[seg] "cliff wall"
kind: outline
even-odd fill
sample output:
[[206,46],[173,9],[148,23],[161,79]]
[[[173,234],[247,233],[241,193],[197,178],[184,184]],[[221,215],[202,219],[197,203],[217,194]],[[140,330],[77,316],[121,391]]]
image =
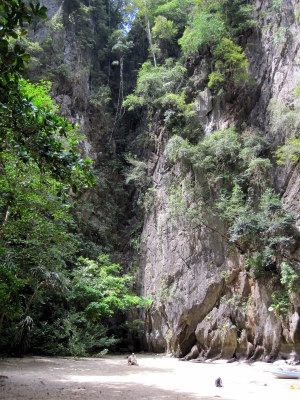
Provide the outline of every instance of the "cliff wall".
[[[196,168],[188,167],[181,161],[170,163],[166,148],[171,135],[166,126],[167,117],[152,113],[136,115],[125,114],[118,129],[114,128],[120,84],[119,69],[112,66],[110,32],[118,27],[118,10],[110,8],[113,3],[95,0],[92,8],[83,2],[67,0],[44,0],[49,18],[46,24],[38,24],[32,34],[30,75],[34,80],[42,76],[53,82],[52,92],[64,115],[78,124],[85,137],[81,145],[84,155],[94,159],[99,181],[94,189],[85,193],[78,209],[79,226],[86,239],[89,255],[97,255],[100,251],[119,251],[128,261],[128,242],[132,232],[139,232],[138,221],[143,225],[139,248],[137,274],[140,294],[152,298],[152,304],[142,316],[145,323],[145,333],[142,338],[143,348],[158,352],[167,351],[179,357],[204,359],[217,357],[273,360],[280,356],[288,357],[293,350],[300,356],[300,304],[299,277],[293,290],[287,290],[280,275],[280,262],[288,260],[296,274],[300,276],[299,226],[300,196],[299,163],[286,163],[282,166],[277,165],[275,151],[290,138],[295,137],[299,129],[299,101],[296,94],[300,79],[300,45],[299,2],[295,0],[277,1],[261,0],[253,1],[257,25],[239,38],[239,44],[244,48],[248,59],[251,78],[247,83],[216,90],[207,87],[211,61],[207,51],[185,60],[188,76],[186,80],[186,95],[195,101],[194,132],[203,139],[220,130],[236,129],[242,137],[254,137],[253,147],[257,146],[256,139],[268,144],[259,152],[260,162],[270,160],[268,175],[269,186],[280,196],[286,212],[293,211],[296,215],[296,232],[283,237],[279,254],[268,256],[270,261],[263,271],[253,272],[250,261],[260,256],[253,246],[255,235],[241,246],[229,238],[227,222],[211,212],[215,189],[225,177],[209,180]],[[147,165],[150,199],[142,223],[136,201],[138,191],[124,185],[123,154],[134,149]],[[132,62],[128,68],[133,70],[137,64],[136,55],[140,51],[138,62],[145,60],[145,44],[136,42],[131,54]],[[191,187],[206,189],[210,200],[197,207],[197,195],[190,200]],[[257,191],[262,190],[264,177],[258,167],[252,171],[253,188]],[[192,223],[186,210],[180,213],[180,205],[185,199],[194,215]],[[139,133],[148,131],[152,134],[144,142],[136,140]],[[272,229],[285,218],[282,211],[278,218],[273,218]],[[257,242],[269,235],[266,226],[263,233],[257,231]],[[135,39],[146,40],[137,29]],[[257,248],[264,249],[256,242]]]
[[90,2],[66,0],[42,0],[41,4],[47,7],[47,21],[36,21],[26,43],[31,58],[27,70],[29,78],[34,81],[42,79],[52,82],[51,96],[59,107],[60,113],[75,125],[82,138],[81,145],[82,156],[93,159],[97,184],[90,190],[85,190],[74,212],[78,226],[78,233],[84,237],[85,247],[84,254],[93,258],[98,256],[99,252],[116,253],[124,246],[123,238],[125,229],[127,229],[127,194],[124,187],[122,168],[117,155],[119,145],[114,130],[116,122],[116,108],[119,85],[119,66],[112,66],[113,56],[111,52],[111,34],[117,27],[120,20],[119,11],[113,3],[97,0]]
[[[183,218],[170,219],[170,198],[168,194],[169,184],[173,177],[180,175],[180,164],[169,166],[165,151],[166,137],[162,134],[161,145],[157,151],[150,153],[149,170],[152,174],[155,192],[155,208],[146,215],[142,237],[142,265],[140,269],[140,279],[143,285],[142,294],[153,298],[152,306],[146,315],[146,327],[145,342],[149,349],[155,351],[168,351],[186,359],[223,357],[273,360],[279,355],[286,356],[295,350],[299,356],[300,300],[298,288],[290,297],[291,303],[287,313],[283,317],[274,308],[272,294],[278,289],[278,280],[271,271],[258,278],[253,278],[245,266],[245,252],[241,252],[224,238],[222,223],[217,221],[220,229],[213,230],[203,224],[190,227]],[[191,67],[190,82],[198,92],[196,99],[198,118],[207,136],[215,130],[236,127],[258,131],[271,143],[271,153],[290,136],[294,135],[299,125],[299,113],[291,123],[291,110],[299,110],[293,94],[300,77],[300,51],[299,20],[295,17],[299,11],[299,2],[291,0],[284,1],[276,12],[270,12],[271,2],[264,0],[254,2],[258,23],[250,36],[243,38],[253,80],[252,84],[229,93],[216,95],[202,85],[201,78],[205,72],[203,59],[199,58],[197,64]],[[271,185],[280,193],[286,210],[292,210],[298,215],[297,226],[299,231],[299,184],[299,164],[280,167],[273,163]],[[299,276],[300,271],[298,242],[291,252],[294,268]],[[184,197],[186,188],[180,187]]]

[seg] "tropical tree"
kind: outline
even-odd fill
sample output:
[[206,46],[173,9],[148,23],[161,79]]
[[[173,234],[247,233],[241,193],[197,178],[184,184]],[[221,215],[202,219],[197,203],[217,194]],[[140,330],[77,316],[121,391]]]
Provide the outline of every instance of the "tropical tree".
[[70,231],[72,220],[69,212],[76,190],[93,183],[93,175],[90,168],[91,160],[80,158],[78,147],[79,138],[70,123],[59,116],[58,111],[48,94],[50,87],[47,83],[32,85],[21,77],[29,57],[15,40],[26,34],[25,27],[36,17],[46,18],[46,8],[39,5],[18,0],[2,1],[0,8],[0,119],[0,239],[0,301],[2,305],[0,313],[0,329],[4,327],[6,334],[0,346],[14,342],[16,348],[23,351],[33,319],[31,313],[32,307],[40,292],[50,287],[63,288],[64,270],[76,250],[76,238]]

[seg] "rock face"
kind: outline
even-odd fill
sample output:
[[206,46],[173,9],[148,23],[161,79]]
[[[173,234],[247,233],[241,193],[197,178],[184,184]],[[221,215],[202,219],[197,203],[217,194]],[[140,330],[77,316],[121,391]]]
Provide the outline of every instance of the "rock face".
[[97,257],[100,251],[107,251],[118,246],[122,246],[123,209],[127,206],[127,199],[126,194],[122,187],[123,174],[120,175],[116,153],[116,143],[113,136],[114,110],[112,103],[116,101],[115,94],[108,84],[109,79],[115,82],[114,91],[118,92],[118,80],[119,72],[117,66],[113,69],[107,55],[108,41],[110,32],[107,27],[108,21],[108,13],[111,11],[111,30],[116,29],[117,22],[115,16],[104,1],[94,1],[93,4],[70,0],[41,0],[41,4],[47,7],[48,20],[37,22],[30,34],[28,51],[32,54],[28,69],[28,74],[31,80],[37,81],[41,78],[52,82],[51,95],[58,106],[61,114],[78,127],[78,132],[82,134],[81,151],[83,157],[87,157],[93,160],[96,172],[97,183],[92,190],[88,190],[83,194],[75,215],[80,232],[86,240],[86,255]]
[[[183,221],[177,220],[176,226],[169,218],[169,207],[166,189],[170,177],[179,167],[167,168],[163,145],[159,152],[150,156],[150,165],[155,165],[153,180],[155,184],[155,207],[145,218],[142,236],[142,263],[139,272],[143,295],[152,297],[154,303],[146,315],[146,330],[144,341],[148,349],[157,352],[168,351],[179,357],[192,358],[237,358],[242,357],[253,360],[262,359],[272,361],[280,355],[287,357],[292,350],[299,352],[299,322],[300,300],[298,292],[294,293],[287,317],[282,318],[271,306],[272,302],[271,294],[276,290],[276,283],[271,276],[253,280],[244,269],[244,257],[237,249],[233,250],[219,233],[203,227],[188,229]],[[199,122],[207,134],[216,129],[245,125],[258,130],[276,146],[295,133],[295,121],[290,125],[287,113],[272,109],[274,100],[284,108],[293,102],[293,92],[300,78],[300,31],[299,20],[295,16],[299,10],[299,1],[287,0],[281,3],[280,13],[269,13],[270,2],[266,0],[256,0],[256,10],[259,14],[258,26],[247,40],[246,50],[255,84],[234,94],[230,102],[214,98],[208,89],[199,88],[196,104]],[[281,193],[285,208],[295,211],[299,215],[300,207],[299,198],[300,179],[299,166],[275,167],[273,173],[273,185]],[[300,271],[299,249],[296,245],[293,257],[298,275]]]
[[[141,294],[146,297],[151,296],[153,303],[143,316],[145,320],[144,348],[156,352],[168,352],[184,359],[240,358],[274,360],[280,355],[288,357],[292,350],[300,356],[300,294],[296,291],[290,297],[291,303],[287,315],[283,317],[273,307],[272,293],[277,290],[278,280],[272,279],[272,274],[256,279],[245,270],[245,255],[224,239],[222,223],[218,221],[221,229],[213,230],[204,225],[189,227],[184,218],[171,220],[168,187],[171,177],[180,174],[180,165],[168,166],[164,149],[167,139],[162,128],[157,136],[156,151],[146,153],[154,191],[154,205],[145,216],[141,241],[138,274]],[[111,232],[115,231],[115,242],[120,241],[122,228],[118,211],[128,210],[124,192],[111,196],[114,188],[123,177],[109,163],[109,158],[115,155],[115,142],[112,134],[114,119],[105,104],[110,94],[100,75],[111,61],[100,55],[106,44],[105,31],[101,31],[100,19],[105,17],[104,12],[84,22],[81,29],[74,8],[80,2],[68,0],[42,0],[47,7],[50,20],[46,25],[38,25],[33,36],[46,53],[43,65],[43,52],[35,45],[36,56],[29,72],[34,79],[47,67],[48,78],[53,81],[53,95],[63,114],[79,125],[85,136],[82,146],[83,155],[93,158],[99,171],[99,186],[84,195],[84,202],[80,211],[81,228],[92,241],[106,245],[106,241],[113,246]],[[194,91],[198,124],[207,135],[216,130],[244,126],[258,131],[270,141],[274,150],[289,137],[294,136],[299,123],[299,114],[290,112],[298,108],[293,93],[300,80],[300,45],[299,0],[277,1],[279,10],[270,13],[271,0],[256,0],[255,5],[259,23],[251,34],[241,39],[250,63],[249,69],[254,82],[226,95],[216,95],[204,85],[209,71],[209,62],[204,58],[190,68]],[[285,208],[298,214],[297,227],[300,227],[300,164],[281,167],[274,166],[272,172],[272,185],[281,195]],[[297,242],[292,255],[296,272],[300,275],[300,248]],[[128,227],[134,218],[131,209],[127,216]],[[182,187],[181,191],[184,197],[186,188]]]

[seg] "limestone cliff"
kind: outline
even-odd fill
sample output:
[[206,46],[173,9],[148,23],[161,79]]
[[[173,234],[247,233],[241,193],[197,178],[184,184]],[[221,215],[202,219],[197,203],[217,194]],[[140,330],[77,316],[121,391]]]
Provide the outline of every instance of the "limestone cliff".
[[[278,281],[271,272],[257,279],[251,277],[245,267],[245,254],[232,247],[222,236],[222,229],[214,231],[203,225],[189,229],[183,220],[177,219],[175,224],[170,218],[170,205],[167,188],[172,176],[180,174],[180,164],[169,167],[165,153],[166,137],[161,133],[161,146],[150,154],[149,165],[155,187],[155,204],[153,210],[146,215],[142,237],[142,262],[139,275],[143,286],[142,292],[144,296],[152,296],[154,302],[146,315],[145,343],[151,351],[170,351],[177,356],[186,358],[243,357],[254,359],[274,360],[278,355],[286,356],[293,350],[300,354],[299,342],[300,324],[300,298],[298,289],[290,297],[291,304],[285,317],[280,316],[272,306],[274,301],[271,296],[278,286]],[[290,136],[294,135],[299,125],[299,109],[292,94],[300,78],[300,24],[296,16],[299,11],[299,2],[292,0],[281,2],[280,10],[270,13],[271,1],[257,0],[255,6],[258,24],[244,43],[247,56],[250,61],[250,71],[254,81],[252,85],[240,88],[233,93],[216,96],[203,86],[201,79],[205,71],[205,62],[200,58],[191,68],[189,82],[197,92],[196,101],[199,121],[207,135],[217,129],[224,129],[235,126],[257,130],[271,142],[271,153]],[[286,209],[295,211],[299,215],[300,208],[299,197],[299,165],[279,167],[274,163],[272,171],[272,186],[280,193]],[[296,272],[300,273],[300,256],[298,242],[292,250],[291,255]],[[298,114],[291,124],[288,111],[295,109]],[[274,101],[278,105],[274,111]]]
[[[161,352],[166,351],[187,359],[223,357],[273,360],[280,355],[287,356],[293,350],[300,354],[300,305],[299,280],[295,289],[281,299],[282,286],[278,273],[279,259],[272,259],[268,269],[262,274],[253,275],[247,266],[247,248],[232,244],[226,233],[226,222],[210,213],[210,205],[200,211],[206,216],[193,225],[183,213],[173,219],[172,214],[178,205],[171,204],[170,189],[173,185],[182,198],[188,197],[191,182],[211,189],[210,184],[199,172],[192,170],[184,171],[186,178],[179,181],[185,167],[181,162],[170,163],[165,150],[170,134],[165,125],[171,114],[159,118],[158,113],[135,115],[125,114],[121,124],[115,129],[120,83],[119,69],[113,67],[109,44],[109,32],[118,27],[118,9],[112,8],[115,2],[93,1],[94,6],[75,0],[42,0],[48,8],[49,21],[36,26],[30,44],[33,57],[29,66],[30,78],[45,77],[53,82],[53,95],[63,114],[77,124],[85,136],[82,145],[83,154],[93,158],[98,172],[98,186],[85,194],[79,210],[79,225],[85,237],[105,251],[123,250],[124,260],[128,255],[128,242],[130,230],[138,232],[137,193],[125,186],[120,160],[124,163],[123,153],[134,150],[147,165],[148,199],[140,242],[137,273],[141,295],[152,298],[152,304],[144,314],[145,332],[142,341],[145,349]],[[299,105],[294,94],[300,79],[300,45],[299,2],[295,0],[275,1],[257,0],[249,3],[254,3],[256,26],[238,39],[248,58],[251,81],[246,84],[217,91],[207,87],[211,61],[209,51],[184,61],[188,76],[186,80],[186,96],[195,101],[194,136],[191,142],[210,135],[215,131],[234,127],[240,132],[258,132],[260,138],[269,145],[258,154],[262,159],[267,151],[270,159],[269,179],[271,187],[280,194],[285,210],[298,214],[297,227],[299,231],[300,191],[299,163],[280,166],[276,164],[274,152],[291,137],[295,137],[299,126]],[[292,245],[284,247],[283,254],[292,264],[295,272],[300,276],[300,260],[299,239],[294,232]],[[145,44],[136,43],[131,55],[132,59],[140,52],[139,59],[130,65],[132,70],[145,59]],[[136,139],[137,134],[151,130],[151,136],[142,142]],[[145,41],[145,34],[138,33],[139,40]],[[253,175],[259,184],[260,174]]]
[[75,125],[82,136],[81,149],[83,156],[91,158],[94,162],[97,183],[92,190],[88,190],[82,195],[75,214],[79,228],[79,234],[83,235],[86,246],[83,253],[95,258],[102,251],[112,253],[117,251],[125,245],[122,241],[124,227],[127,223],[127,213],[124,217],[127,206],[127,194],[123,188],[122,166],[117,157],[118,147],[123,140],[116,140],[115,129],[117,119],[116,110],[117,96],[119,88],[119,67],[111,65],[114,58],[111,52],[110,35],[117,27],[120,20],[119,11],[113,3],[95,0],[91,2],[67,0],[44,0],[40,2],[47,7],[47,21],[36,21],[34,27],[25,43],[31,58],[27,69],[29,78],[34,81],[41,79],[52,81],[51,95],[59,107],[60,113]]

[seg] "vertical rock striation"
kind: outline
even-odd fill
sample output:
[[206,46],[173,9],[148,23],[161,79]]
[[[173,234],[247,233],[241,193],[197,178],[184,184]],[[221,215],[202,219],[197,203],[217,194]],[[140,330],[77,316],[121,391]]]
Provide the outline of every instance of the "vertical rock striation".
[[[271,274],[255,280],[245,269],[245,257],[238,249],[231,246],[222,234],[222,226],[216,231],[204,226],[189,228],[183,220],[177,219],[176,224],[170,217],[170,207],[167,190],[170,179],[180,173],[180,166],[168,167],[163,144],[158,151],[150,154],[149,168],[154,165],[152,176],[155,190],[155,204],[153,210],[146,215],[142,237],[140,278],[143,296],[152,296],[153,302],[146,315],[145,343],[149,350],[170,352],[185,359],[222,357],[230,359],[243,357],[251,360],[262,359],[272,361],[280,354],[285,357],[293,350],[299,353],[299,291],[294,292],[291,298],[292,303],[287,316],[281,317],[271,306],[273,301],[271,295],[276,290],[278,282]],[[280,3],[280,12],[269,13],[271,2],[266,0],[255,2],[258,24],[250,36],[243,38],[254,84],[240,88],[232,93],[216,97],[210,90],[199,85],[196,106],[199,123],[207,134],[217,129],[246,126],[259,132],[270,141],[273,150],[294,134],[300,120],[291,122],[284,110],[295,107],[294,90],[300,79],[300,23],[296,16],[299,11],[299,1],[289,0]],[[300,185],[299,164],[295,166],[274,167],[272,171],[272,186],[281,193],[285,209],[300,212],[299,191]],[[294,246],[292,257],[298,275],[300,272],[299,243]],[[193,82],[202,82],[198,66],[193,69]]]
[[[142,232],[138,273],[141,295],[152,298],[152,304],[145,314],[144,347],[157,352],[167,351],[185,359],[225,358],[232,359],[238,358],[274,360],[280,354],[287,356],[293,350],[300,354],[300,296],[297,290],[291,294],[289,311],[284,317],[274,310],[272,295],[278,288],[278,278],[271,272],[258,278],[252,276],[245,266],[245,253],[227,239],[225,223],[208,213],[207,219],[213,220],[212,224],[189,225],[184,217],[171,219],[169,189],[172,179],[180,175],[182,167],[179,163],[170,166],[165,151],[167,140],[166,129],[154,119],[150,121],[156,144],[146,150],[149,174],[153,183],[154,204],[146,213]],[[128,211],[127,195],[119,188],[122,175],[110,158],[115,160],[116,146],[113,135],[114,116],[110,110],[115,109],[118,73],[113,71],[110,58],[106,51],[108,44],[108,33],[118,26],[110,27],[108,4],[101,1],[89,15],[88,6],[72,0],[42,0],[47,7],[49,19],[45,25],[39,23],[32,34],[32,59],[28,73],[34,80],[42,76],[53,82],[53,95],[64,116],[78,124],[85,137],[82,144],[82,152],[94,160],[99,174],[97,188],[85,194],[80,210],[80,227],[90,241],[100,244],[105,249],[120,245],[125,224],[135,220],[131,209],[125,216],[124,210]],[[299,126],[299,105],[295,99],[294,92],[300,80],[300,43],[299,2],[295,0],[276,1],[256,0],[257,26],[247,35],[240,37],[240,43],[245,49],[250,64],[249,71],[253,79],[251,84],[243,85],[226,92],[216,92],[206,87],[210,63],[207,54],[186,63],[189,76],[186,90],[194,93],[198,125],[206,136],[215,131],[234,127],[256,131],[271,144],[271,154],[290,137],[294,136]],[[299,163],[280,167],[274,162],[272,169],[272,186],[281,196],[285,209],[298,213],[297,227],[299,231],[300,195]],[[290,255],[297,274],[300,275],[300,250],[297,241]],[[177,189],[184,198],[189,189],[183,181]],[[131,128],[132,133],[138,124],[141,131],[146,128],[146,122],[141,129],[140,121],[133,121]],[[190,178],[200,182],[204,178],[190,173]]]
[[36,81],[40,79],[49,80],[52,84],[51,95],[58,106],[61,114],[74,124],[82,136],[81,148],[82,156],[92,158],[95,167],[97,184],[90,190],[86,190],[82,196],[75,213],[81,235],[85,238],[86,245],[85,254],[97,258],[99,251],[110,252],[116,251],[124,245],[122,241],[122,231],[127,217],[123,213],[127,206],[127,195],[123,187],[123,178],[118,160],[116,144],[113,130],[119,81],[118,67],[112,67],[110,36],[120,21],[119,11],[112,2],[97,0],[90,2],[67,0],[42,0],[41,4],[47,6],[47,21],[37,22],[28,39],[28,50],[32,56],[27,70],[30,79]]

